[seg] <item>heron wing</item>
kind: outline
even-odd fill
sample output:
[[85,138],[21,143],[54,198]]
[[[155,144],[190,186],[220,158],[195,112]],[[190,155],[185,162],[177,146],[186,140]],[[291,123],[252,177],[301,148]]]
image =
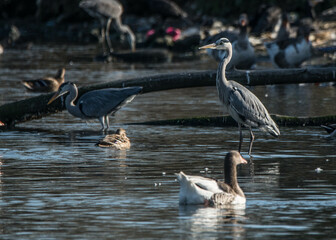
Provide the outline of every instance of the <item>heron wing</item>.
[[142,87],[132,87],[128,88],[113,88],[98,90],[91,91],[83,95],[79,100],[78,104],[81,111],[85,116],[90,117],[99,117],[114,113],[127,103],[132,100],[135,96],[137,94],[141,91]]
[[245,87],[238,83],[230,80],[231,85],[231,89],[229,93],[229,106],[233,112],[237,114],[241,122],[252,126],[253,127],[258,127],[262,125],[266,125],[269,124],[273,125],[273,121],[269,115],[268,111],[257,97]]
[[90,11],[90,12],[94,12],[96,14],[103,16],[107,18],[117,18],[121,16],[122,12],[123,11],[122,6],[118,1],[112,0],[85,0],[81,1],[79,6]]

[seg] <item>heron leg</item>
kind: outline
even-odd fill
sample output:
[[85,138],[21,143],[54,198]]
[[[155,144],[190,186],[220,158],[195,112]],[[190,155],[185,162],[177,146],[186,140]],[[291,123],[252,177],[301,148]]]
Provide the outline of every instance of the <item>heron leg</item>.
[[107,131],[109,128],[109,118],[106,114],[105,118],[105,122],[107,127],[106,128]]
[[251,127],[249,127],[250,131],[250,143],[249,148],[248,155],[251,156],[252,147],[254,139],[254,135],[252,131]]
[[101,26],[101,38],[100,40],[102,44],[103,53],[105,56],[106,52],[105,37],[106,34],[105,29],[105,21],[102,17],[100,20]]
[[105,120],[104,116],[100,117],[99,116],[99,120],[102,126],[101,131],[105,130]]
[[240,153],[241,152],[241,148],[243,140],[242,129],[241,130],[241,125],[242,124],[238,123],[239,135],[240,135],[239,142],[238,152]]
[[106,41],[109,49],[109,53],[113,52],[113,51],[110,38],[109,33],[111,23],[112,19],[110,19],[112,18],[108,19],[106,26],[105,35]]
[[103,52],[104,55],[106,53],[105,38],[105,30],[103,26],[101,29],[101,40]]

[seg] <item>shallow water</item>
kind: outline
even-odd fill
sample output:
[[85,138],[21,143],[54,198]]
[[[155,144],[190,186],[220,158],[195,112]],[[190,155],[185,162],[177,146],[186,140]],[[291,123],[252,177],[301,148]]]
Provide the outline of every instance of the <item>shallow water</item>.
[[[325,138],[325,132],[318,127],[281,127],[281,138],[274,139],[257,131],[251,164],[238,167],[239,184],[247,196],[246,209],[221,209],[178,205],[179,186],[173,173],[181,171],[191,174],[204,175],[221,179],[223,174],[223,158],[227,151],[238,148],[238,128],[129,125],[128,123],[196,116],[216,116],[222,114],[214,86],[204,88],[180,89],[139,95],[132,102],[117,113],[111,127],[111,131],[119,127],[125,128],[132,143],[131,150],[117,151],[95,147],[97,140],[103,137],[98,121],[86,123],[69,115],[66,111],[40,119],[18,125],[16,129],[0,133],[0,226],[1,238],[8,239],[196,239],[335,239],[336,211],[336,141]],[[25,92],[19,80],[54,73],[60,66],[67,66],[66,79],[81,85],[94,84],[124,78],[177,71],[209,69],[208,59],[164,64],[103,64],[92,61],[93,46],[36,46],[30,52],[12,50],[0,57],[0,105],[37,95]],[[254,87],[250,88],[264,103],[271,113],[306,116],[335,114],[334,104],[336,89],[332,86],[304,85],[285,85],[280,86]],[[243,148],[243,157],[249,159],[246,153],[248,146],[245,141]],[[317,168],[323,169],[319,174]],[[245,130],[246,141],[248,136]]]

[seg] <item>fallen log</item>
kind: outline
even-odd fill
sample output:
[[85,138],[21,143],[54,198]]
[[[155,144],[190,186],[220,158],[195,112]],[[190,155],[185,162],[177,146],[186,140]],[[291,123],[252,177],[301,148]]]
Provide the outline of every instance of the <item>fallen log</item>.
[[[209,70],[207,71],[199,71],[151,76],[146,77],[118,80],[96,85],[87,86],[79,88],[79,96],[89,91],[98,89],[109,88],[115,88],[133,86],[143,86],[143,93],[181,88],[209,86],[215,86],[216,70]],[[330,68],[317,68],[283,69],[239,71],[233,71],[227,72],[227,78],[234,80],[244,85],[252,86],[270,84],[294,84],[303,83],[326,82],[331,82],[336,81],[336,67]],[[46,94],[24,100],[6,104],[0,106],[0,121],[7,127],[11,127],[18,123],[40,118],[44,116],[64,110],[65,106],[60,99],[47,106],[47,101],[51,98],[52,94]]]
[[[178,119],[165,120],[151,121],[135,123],[127,123],[130,125],[169,125],[192,126],[201,126],[224,127],[228,127],[237,126],[237,123],[231,116],[227,115],[226,116],[210,117],[198,117]],[[328,123],[336,123],[336,115],[325,116],[311,117],[300,117],[280,115],[271,115],[272,119],[280,126],[296,127],[299,126],[319,126]]]

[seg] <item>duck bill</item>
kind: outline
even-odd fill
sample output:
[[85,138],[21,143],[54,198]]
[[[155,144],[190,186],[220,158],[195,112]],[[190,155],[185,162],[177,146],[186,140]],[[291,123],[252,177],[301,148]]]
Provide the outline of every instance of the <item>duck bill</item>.
[[56,92],[52,97],[47,104],[48,105],[51,103],[60,96],[62,95],[58,93],[60,92]]
[[247,164],[247,160],[245,160],[241,155],[241,164]]
[[200,49],[215,49],[216,48],[216,44],[214,43],[210,44],[204,46],[198,48]]

